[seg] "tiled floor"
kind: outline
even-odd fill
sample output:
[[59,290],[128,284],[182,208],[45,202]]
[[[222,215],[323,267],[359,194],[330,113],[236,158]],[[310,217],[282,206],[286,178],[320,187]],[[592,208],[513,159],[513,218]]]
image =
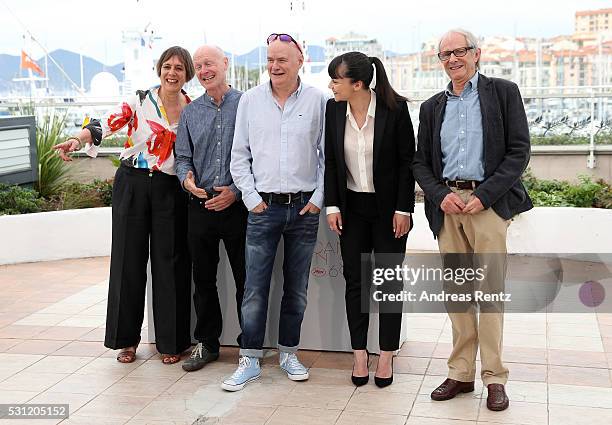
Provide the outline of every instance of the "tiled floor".
[[[349,381],[352,360],[350,354],[306,351],[299,355],[310,369],[310,381],[299,383],[289,381],[278,369],[275,354],[265,359],[263,377],[239,393],[227,393],[219,388],[220,380],[234,370],[237,357],[236,348],[224,348],[220,360],[197,372],[187,374],[177,365],[162,365],[153,345],[140,344],[137,362],[127,365],[116,363],[115,352],[103,347],[108,257],[6,266],[0,266],[0,403],[69,403],[70,419],[63,424],[254,424],[349,424],[465,425],[472,424],[579,425],[612,423],[612,314],[507,314],[504,353],[511,379],[507,386],[512,405],[506,412],[489,412],[485,406],[486,391],[477,380],[476,392],[445,402],[431,402],[429,394],[444,378],[451,340],[450,324],[445,315],[413,315],[409,317],[409,337],[395,361],[395,380],[393,386],[380,390],[372,384],[356,389]],[[18,421],[19,425],[56,423],[56,420]],[[0,423],[18,424],[14,421],[0,419]],[[375,370],[376,360],[374,356],[370,370]]]

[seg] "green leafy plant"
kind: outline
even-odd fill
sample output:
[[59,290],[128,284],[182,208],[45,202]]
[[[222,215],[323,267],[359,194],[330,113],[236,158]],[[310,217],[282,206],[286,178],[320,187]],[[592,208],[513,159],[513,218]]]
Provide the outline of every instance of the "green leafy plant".
[[534,192],[542,192],[549,193],[558,192],[562,191],[566,183],[556,180],[551,180],[537,179],[529,168],[524,174],[522,178],[524,184],[530,195]]
[[62,185],[67,181],[67,174],[68,170],[63,161],[52,147],[62,141],[62,133],[65,127],[65,116],[54,115],[52,116],[45,116],[37,126],[37,147],[39,172],[38,181],[35,185],[36,190],[45,198],[57,194]]
[[103,139],[102,143],[101,144],[102,147],[113,147],[124,148],[125,143],[127,139],[127,135],[123,134],[119,133],[121,134],[114,134]]
[[43,201],[39,198],[38,193],[30,189],[23,188],[16,185],[12,185],[0,184],[0,215],[10,215],[40,212],[43,206]]
[[18,106],[18,115],[22,116],[35,115],[35,106],[33,101],[28,101],[30,102],[20,103]]
[[602,190],[597,193],[595,197],[593,206],[599,208],[612,209],[612,186],[602,179],[601,179],[596,182],[603,187]]
[[118,168],[121,164],[121,160],[116,156],[110,156],[109,159],[112,163],[114,166]]
[[61,210],[74,209],[91,208],[107,206],[111,205],[112,191],[112,180],[96,180],[91,183],[70,182],[65,184],[57,194],[49,198],[46,202],[45,209],[50,210]]
[[571,206],[562,196],[557,193],[550,193],[542,191],[531,191],[530,196],[534,205],[537,206],[562,207],[567,207]]
[[62,209],[74,209],[91,208],[104,206],[96,191],[92,186],[79,183],[70,183],[65,185],[64,189],[61,194],[62,200],[63,202]]
[[103,180],[95,179],[92,184],[104,206],[111,206],[112,202],[112,197],[113,185],[114,179],[109,179]]
[[564,188],[563,193],[564,198],[572,205],[578,207],[593,207],[597,196],[604,190],[604,186],[596,182],[593,182],[588,176],[583,175],[579,176],[580,183],[575,185],[568,185]]
[[[548,146],[571,145],[588,145],[590,142],[590,137],[584,136],[562,135],[548,135],[546,136],[531,136],[531,144],[535,146],[540,146],[544,145]],[[612,136],[608,133],[602,133],[595,136],[595,144],[599,145],[612,144]]]
[[528,168],[522,179],[525,186],[535,206],[556,206],[579,207],[612,208],[612,186],[603,180],[594,181],[588,176],[582,175],[578,176],[579,182],[574,184],[565,181],[551,180],[541,180],[536,178]]

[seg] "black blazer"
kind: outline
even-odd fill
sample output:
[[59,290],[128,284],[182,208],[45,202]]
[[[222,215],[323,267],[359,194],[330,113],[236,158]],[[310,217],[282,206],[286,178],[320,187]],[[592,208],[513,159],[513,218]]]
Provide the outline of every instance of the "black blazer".
[[[415,149],[415,141],[413,129],[406,101],[398,102],[396,110],[390,110],[381,98],[377,96],[374,124],[373,157],[373,180],[380,217],[384,220],[387,216],[391,221],[395,210],[413,213],[415,200],[415,183],[411,167]],[[327,101],[325,132],[325,177],[324,182],[326,206],[338,206],[343,216],[346,210],[347,176],[344,149],[344,142],[347,106],[347,101],[336,102],[333,98]]]
[[[474,190],[474,195],[478,197],[485,208],[492,208],[501,217],[506,220],[533,207],[531,200],[520,179],[529,162],[530,154],[530,138],[528,124],[520,92],[516,84],[507,80],[487,77],[480,74],[478,80],[478,88],[483,130],[485,180]],[[418,146],[413,165],[415,178],[425,193],[425,212],[434,236],[439,235],[444,219],[444,214],[440,207],[442,200],[451,191],[443,182],[440,132],[445,110],[447,97],[444,92],[440,92],[423,103],[420,110],[420,120],[418,132]]]

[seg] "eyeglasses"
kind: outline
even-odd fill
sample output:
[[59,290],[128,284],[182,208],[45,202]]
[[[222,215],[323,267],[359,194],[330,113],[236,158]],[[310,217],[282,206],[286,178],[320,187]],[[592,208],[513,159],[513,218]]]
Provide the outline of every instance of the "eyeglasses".
[[469,46],[467,47],[463,47],[459,48],[449,51],[442,51],[437,54],[438,57],[440,61],[445,61],[449,59],[452,53],[453,55],[454,53],[455,57],[464,57],[470,49],[471,50],[476,48],[473,46]]
[[273,33],[268,36],[267,41],[268,46],[271,42],[272,42],[278,39],[283,42],[291,42],[295,44],[299,51],[303,54],[302,50],[299,44],[291,35],[287,34],[279,34]]

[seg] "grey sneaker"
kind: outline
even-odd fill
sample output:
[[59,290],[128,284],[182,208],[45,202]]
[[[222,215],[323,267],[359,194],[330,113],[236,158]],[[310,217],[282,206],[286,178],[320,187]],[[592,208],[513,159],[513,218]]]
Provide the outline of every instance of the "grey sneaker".
[[209,352],[207,348],[203,346],[203,343],[198,343],[193,350],[190,356],[182,365],[182,369],[188,372],[194,371],[198,370],[202,368],[208,363],[217,360],[219,356],[219,353],[213,353]]
[[295,381],[301,381],[309,379],[309,373],[307,368],[301,364],[295,353],[279,352],[279,361],[281,369],[285,371],[289,379]]

